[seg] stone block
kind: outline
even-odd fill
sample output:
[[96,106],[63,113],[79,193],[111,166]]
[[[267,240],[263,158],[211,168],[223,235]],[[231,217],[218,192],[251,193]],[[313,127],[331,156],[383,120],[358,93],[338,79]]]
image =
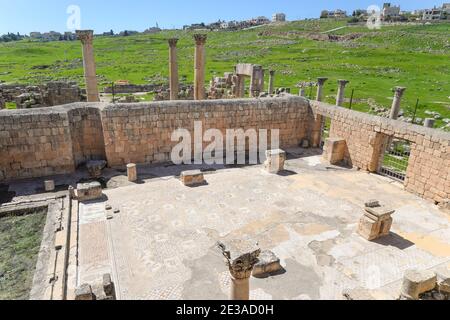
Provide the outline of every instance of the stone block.
[[192,170],[190,171],[185,171],[181,173],[180,179],[182,183],[186,186],[192,186],[202,184],[206,183],[205,182],[205,181],[203,173],[199,170]]
[[347,147],[346,140],[339,138],[329,138],[325,140],[324,151],[324,157],[326,161],[333,165],[338,164],[344,160],[345,156],[346,149]]
[[374,199],[370,200],[365,203],[365,207],[368,208],[372,208],[381,206],[380,205],[380,204],[378,200],[372,200]]
[[133,164],[131,163],[127,165],[127,172],[128,180],[131,182],[136,182],[138,180],[137,173],[137,168],[136,164]]
[[437,277],[435,272],[431,271],[408,270],[405,274],[401,291],[401,294],[403,298],[414,300],[418,300],[420,295],[425,293],[431,291],[436,288],[437,282]]
[[276,174],[284,170],[285,160],[286,162],[286,152],[280,149],[275,149],[277,150],[267,150],[266,153],[265,169],[270,173]]
[[55,250],[60,250],[66,245],[67,235],[65,231],[57,231],[55,235]]
[[366,216],[373,217],[373,218],[381,221],[390,219],[392,214],[396,213],[394,212],[396,211],[392,209],[381,205],[377,207],[367,207],[365,208],[366,214]]
[[102,187],[100,183],[95,181],[95,182],[86,183],[82,183],[77,185],[76,196],[77,200],[82,201],[96,200],[102,197]]
[[438,278],[438,282],[439,292],[449,295],[450,295],[450,265],[446,265],[437,269],[436,272]]
[[390,235],[390,231],[393,223],[393,218],[391,217],[389,218],[381,221],[381,223],[379,237],[382,237]]
[[358,233],[364,238],[369,241],[375,240],[379,237],[381,229],[381,222],[371,218],[364,215],[360,220],[358,229]]
[[103,289],[106,296],[115,298],[116,295],[115,290],[115,286],[113,282],[110,274],[107,274],[103,275]]
[[261,276],[273,274],[282,270],[283,270],[283,268],[280,263],[280,260],[273,252],[269,251],[262,251],[259,257],[259,261],[254,267],[253,272],[253,276],[256,277],[261,277]]
[[55,190],[55,184],[54,180],[48,180],[44,182],[45,191],[47,192],[51,192]]
[[90,285],[86,284],[82,285],[75,290],[75,300],[80,301],[89,301],[96,300],[95,296]]

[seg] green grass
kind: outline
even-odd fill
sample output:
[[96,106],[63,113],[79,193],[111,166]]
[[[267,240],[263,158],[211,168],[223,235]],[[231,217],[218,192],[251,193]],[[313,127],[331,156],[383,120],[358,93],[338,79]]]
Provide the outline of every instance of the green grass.
[[[346,21],[325,20],[299,21],[281,25],[270,25],[258,28],[233,32],[209,32],[207,44],[207,79],[233,70],[235,64],[241,62],[256,63],[276,70],[276,87],[294,87],[298,82],[315,80],[319,76],[330,77],[325,89],[326,101],[332,103],[337,90],[337,80],[343,78],[351,81],[347,90],[347,99],[355,89],[353,109],[366,112],[370,110],[367,99],[373,99],[373,104],[389,108],[392,102],[392,87],[403,86],[408,88],[403,101],[403,108],[407,116],[412,117],[416,101],[420,99],[417,117],[426,118],[425,110],[438,112],[445,118],[450,118],[450,23],[419,26],[408,25],[385,27],[380,30],[370,30],[362,26],[353,26],[338,30],[331,34],[342,35],[359,33],[360,37],[354,40],[342,42],[316,41],[310,38],[310,34],[323,32],[346,25]],[[186,76],[188,83],[193,81],[194,42],[192,38],[193,32],[175,31],[166,31],[158,34],[123,37],[100,37],[95,39],[95,48],[98,73],[102,87],[116,80],[128,80],[132,83],[167,82],[168,74],[168,45],[166,39],[175,36],[179,38],[178,52],[180,77]],[[21,82],[34,83],[56,79],[70,79],[83,84],[81,53],[81,45],[77,42],[58,42],[44,43],[22,41],[0,44],[0,73],[11,72],[0,76],[0,80],[11,82]],[[39,70],[32,66],[49,65],[49,69]],[[443,126],[443,121],[439,120],[436,125]]]
[[12,102],[6,102],[5,105],[6,109],[17,109],[17,107],[16,103]]
[[0,218],[0,300],[24,300],[28,299],[32,285],[33,278],[42,239],[43,230],[46,218],[46,210],[43,210],[29,215],[19,216],[11,216]]

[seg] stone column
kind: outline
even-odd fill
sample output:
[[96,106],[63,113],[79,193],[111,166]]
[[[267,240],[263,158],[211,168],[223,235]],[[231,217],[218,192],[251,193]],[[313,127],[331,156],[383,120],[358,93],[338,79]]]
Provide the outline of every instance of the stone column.
[[344,102],[345,96],[345,88],[349,81],[345,80],[338,80],[338,86],[339,84],[338,90],[336,102],[336,105],[342,107]]
[[136,182],[138,180],[137,173],[137,168],[136,164],[131,163],[127,165],[127,176],[129,181],[132,182]]
[[398,116],[400,112],[401,104],[401,100],[406,88],[402,87],[395,87],[395,94],[391,110],[390,118],[395,120],[398,119]]
[[82,41],[83,56],[84,72],[86,85],[87,97],[87,102],[96,102],[100,101],[96,75],[96,70],[94,54],[93,43],[93,30],[77,30],[76,33],[78,39]]
[[302,86],[299,90],[299,96],[304,97],[305,97],[305,88],[303,87]]
[[328,79],[329,78],[318,78],[317,98],[315,99],[318,101],[322,101],[323,99],[323,87],[325,83]]
[[218,246],[226,260],[226,263],[229,269],[231,281],[230,300],[246,301],[250,299],[250,278],[252,274],[254,266],[259,262],[258,258],[261,252],[257,244],[253,241],[247,239],[245,240],[235,240],[225,243],[218,243]]
[[430,128],[434,128],[435,123],[435,119],[431,118],[426,118],[424,124],[425,127]]
[[269,94],[273,94],[274,92],[274,80],[275,72],[274,70],[270,70],[269,73],[269,81],[268,92]]
[[194,100],[201,100],[205,99],[205,83],[204,85],[205,79],[205,45],[207,38],[207,34],[195,34],[194,37],[196,43],[195,56],[195,71],[194,78],[195,76],[194,85]]
[[178,100],[179,86],[178,64],[177,57],[177,45],[178,39],[174,38],[168,40],[169,44],[169,66],[170,88],[170,99],[173,100]]

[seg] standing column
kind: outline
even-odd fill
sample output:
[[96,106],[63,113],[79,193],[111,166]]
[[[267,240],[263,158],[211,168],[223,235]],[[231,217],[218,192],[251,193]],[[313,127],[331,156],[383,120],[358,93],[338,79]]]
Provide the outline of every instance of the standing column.
[[258,258],[261,252],[256,243],[250,240],[233,240],[226,244],[218,243],[219,248],[226,260],[226,263],[229,268],[231,281],[230,300],[246,301],[250,299],[250,278],[252,274],[254,266],[259,262]]
[[270,70],[269,73],[269,83],[268,92],[269,94],[273,94],[274,92],[274,80],[275,72],[274,70]]
[[197,100],[203,100],[205,97],[205,88],[204,84],[205,80],[205,45],[207,38],[207,34],[195,34],[194,37],[196,43],[195,56],[195,67],[194,99]]
[[245,94],[245,76],[239,75],[238,76],[238,98],[244,98]]
[[300,87],[299,92],[299,96],[304,97],[305,97],[305,88],[304,87]]
[[96,102],[100,101],[96,75],[96,70],[94,54],[93,45],[93,30],[77,30],[76,33],[77,37],[82,43],[83,55],[84,73],[86,85],[87,99],[88,102]]
[[323,87],[325,83],[328,79],[329,78],[325,78],[321,77],[323,78],[318,78],[317,98],[315,99],[318,101],[322,101],[323,99]]
[[345,80],[338,80],[338,86],[339,84],[338,90],[336,102],[336,105],[339,106],[343,107],[345,96],[345,88],[349,81]]
[[177,45],[178,39],[174,38],[168,40],[169,44],[169,60],[170,68],[169,66],[170,88],[170,100],[178,100],[179,86],[178,64],[177,59]]
[[390,118],[396,120],[398,119],[398,116],[400,112],[401,102],[402,97],[406,89],[407,88],[401,87],[395,87],[395,94],[393,104],[391,110]]

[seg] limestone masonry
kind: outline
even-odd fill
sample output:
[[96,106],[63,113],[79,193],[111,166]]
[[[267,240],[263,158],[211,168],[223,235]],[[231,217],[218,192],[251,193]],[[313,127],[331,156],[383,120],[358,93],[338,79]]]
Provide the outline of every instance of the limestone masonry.
[[302,97],[287,96],[280,98],[229,100],[178,101],[131,104],[79,103],[49,108],[5,111],[0,112],[0,181],[73,173],[80,166],[91,160],[106,160],[109,167],[124,167],[130,163],[143,164],[168,162],[173,147],[179,142],[171,142],[171,135],[175,129],[184,128],[193,133],[194,121],[202,121],[203,131],[212,128],[219,129],[225,134],[225,129],[280,129],[280,148],[297,147],[307,141],[311,147],[320,146],[324,117],[331,118],[330,138],[344,139],[346,143],[343,159],[345,164],[370,172],[377,172],[387,139],[398,138],[411,142],[411,154],[405,185],[407,190],[437,203],[443,203],[450,198],[450,133],[357,112],[316,101],[309,101]]

